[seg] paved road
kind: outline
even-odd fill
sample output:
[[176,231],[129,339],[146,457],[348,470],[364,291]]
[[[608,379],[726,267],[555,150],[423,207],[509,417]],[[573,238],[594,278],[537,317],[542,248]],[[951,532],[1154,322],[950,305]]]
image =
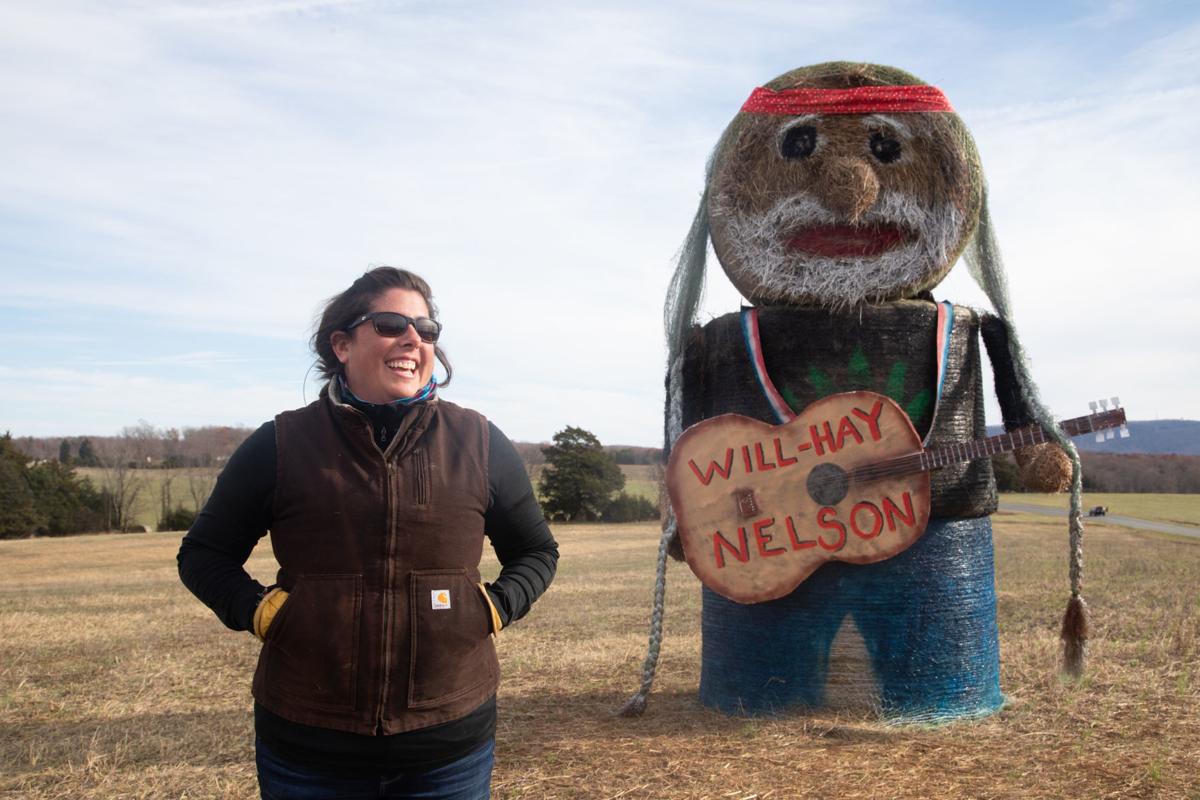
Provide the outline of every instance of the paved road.
[[[1085,524],[1109,524],[1138,529],[1154,531],[1200,538],[1200,526],[1187,525],[1147,520],[1117,515],[1107,515],[1100,517],[1084,517]],[[1000,501],[999,506],[1000,510],[1047,515],[1061,517],[1067,517],[1067,510],[1063,509],[1027,503]]]

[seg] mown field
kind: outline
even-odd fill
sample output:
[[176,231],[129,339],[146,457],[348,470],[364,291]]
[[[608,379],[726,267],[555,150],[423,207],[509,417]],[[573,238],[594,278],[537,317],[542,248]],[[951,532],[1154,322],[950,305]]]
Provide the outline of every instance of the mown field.
[[[734,719],[706,710],[696,700],[699,672],[699,585],[683,565],[670,564],[665,639],[656,688],[645,716],[631,720],[612,715],[638,683],[645,648],[657,531],[654,524],[562,526],[560,576],[531,615],[498,637],[503,670],[494,790],[496,798],[1200,798],[1200,543],[1101,525],[1088,530],[1086,591],[1094,616],[1089,673],[1078,683],[1059,678],[1057,627],[1067,595],[1063,521],[999,514],[995,519],[1003,685],[1009,705],[989,719],[934,727],[891,727],[865,718],[814,712],[775,719]],[[0,541],[0,798],[255,798],[249,686],[258,645],[248,634],[229,632],[178,584],[173,567],[178,533]],[[274,570],[269,548],[259,547],[248,568],[266,581]]]
[[[1084,509],[1099,505],[1108,506],[1108,514],[1182,524],[1200,525],[1200,494],[1146,494],[1086,493],[1083,498]],[[1003,495],[1002,499],[1064,509],[1069,508],[1069,497],[1064,494],[1046,494],[1020,493]]]

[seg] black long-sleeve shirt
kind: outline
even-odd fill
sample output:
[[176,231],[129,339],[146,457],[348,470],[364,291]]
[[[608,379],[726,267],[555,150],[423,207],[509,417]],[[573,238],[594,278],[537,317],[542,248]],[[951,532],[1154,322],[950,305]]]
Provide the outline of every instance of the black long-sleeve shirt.
[[[243,566],[257,543],[271,527],[277,455],[273,420],[261,426],[237,449],[222,472],[210,498],[182,542],[178,557],[180,577],[186,586],[230,628],[249,631],[263,586],[246,572]],[[501,574],[486,587],[505,626],[525,615],[553,578],[558,556],[557,546],[540,510],[520,456],[505,435],[489,421],[488,504],[484,518],[485,531],[500,562]],[[437,726],[387,737],[367,737],[293,723],[256,706],[256,733],[281,755],[305,763],[337,767],[430,768],[465,755],[493,735],[495,724],[495,698],[464,718]],[[376,439],[382,450],[388,444],[406,407],[363,403],[352,398],[349,402],[370,418]]]

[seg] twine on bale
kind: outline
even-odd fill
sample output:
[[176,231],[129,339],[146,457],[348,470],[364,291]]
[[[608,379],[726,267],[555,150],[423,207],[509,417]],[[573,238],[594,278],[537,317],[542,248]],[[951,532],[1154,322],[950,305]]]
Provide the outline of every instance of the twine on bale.
[[1008,346],[1022,396],[1038,423],[1069,457],[1071,464],[1069,527],[1069,562],[1070,594],[1060,633],[1064,646],[1063,670],[1073,677],[1080,677],[1084,670],[1088,632],[1088,609],[1082,595],[1083,539],[1082,506],[1082,470],[1080,458],[1074,444],[1058,427],[1054,419],[1040,398],[1037,387],[1030,375],[1024,352],[1011,317],[1011,308],[1002,261],[987,205],[987,194],[985,186],[978,228],[965,255],[970,274],[985,293],[1007,329]]

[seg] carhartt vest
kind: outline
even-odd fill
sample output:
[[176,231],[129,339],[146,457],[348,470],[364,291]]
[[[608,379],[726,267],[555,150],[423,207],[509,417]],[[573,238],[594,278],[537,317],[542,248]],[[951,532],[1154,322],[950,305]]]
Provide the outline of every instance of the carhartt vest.
[[462,717],[482,704],[498,689],[499,667],[489,625],[490,613],[478,586],[487,502],[488,426],[483,416],[438,399],[411,407],[385,452],[376,446],[368,419],[354,408],[334,401],[324,389],[319,401],[276,417],[277,475],[271,543],[280,567],[277,583],[291,594],[268,630],[253,682],[253,696],[264,708],[291,721],[367,735],[400,733]]
[[[929,433],[928,447],[971,441],[985,436],[979,340],[980,315],[969,307],[956,305],[939,402],[936,363],[937,309],[931,301],[903,300],[841,312],[787,307],[764,307],[758,315],[763,360],[774,384],[797,414],[816,400],[838,392],[868,390],[892,397],[906,412],[920,437]],[[685,350],[682,393],[683,427],[723,413],[735,413],[775,424],[777,420],[755,374],[738,314],[727,314],[693,330]],[[931,472],[931,514],[935,517],[968,518],[991,514],[998,504],[991,460],[978,459]]]

